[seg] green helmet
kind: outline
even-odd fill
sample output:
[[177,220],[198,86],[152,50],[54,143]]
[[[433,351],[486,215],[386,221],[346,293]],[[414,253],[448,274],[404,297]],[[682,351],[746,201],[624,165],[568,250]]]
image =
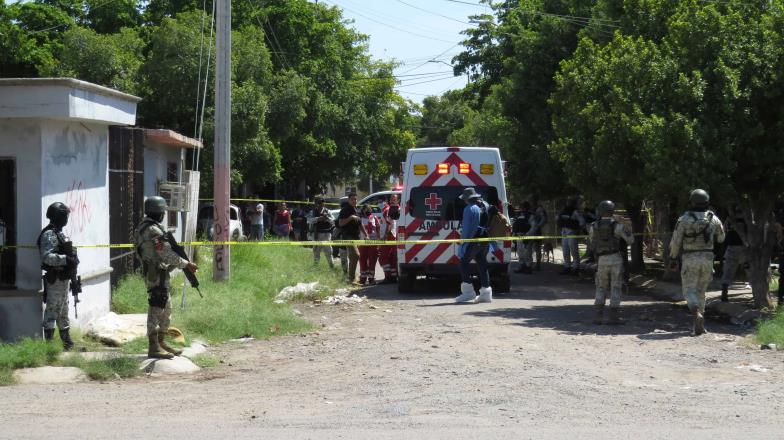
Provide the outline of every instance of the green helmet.
[[46,217],[51,220],[52,223],[59,227],[64,227],[68,221],[68,217],[70,213],[70,209],[66,205],[61,202],[55,202],[50,204],[46,212]]
[[146,215],[155,214],[162,214],[166,212],[167,208],[167,204],[164,198],[157,196],[151,196],[146,199],[144,203],[144,211]]
[[690,194],[689,200],[692,208],[699,209],[707,209],[710,201],[709,194],[705,191],[701,189],[694,189]]
[[598,206],[596,211],[599,216],[610,215],[614,214],[615,206],[613,202],[609,200],[601,201]]

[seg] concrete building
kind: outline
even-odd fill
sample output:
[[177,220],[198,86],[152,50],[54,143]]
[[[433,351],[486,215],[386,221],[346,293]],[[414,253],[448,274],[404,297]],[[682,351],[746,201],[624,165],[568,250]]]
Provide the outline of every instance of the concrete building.
[[5,226],[4,234],[6,245],[21,245],[26,247],[6,248],[0,255],[0,340],[14,340],[21,336],[40,336],[42,305],[40,299],[41,278],[40,261],[35,244],[40,231],[48,222],[45,216],[47,206],[56,201],[65,202],[72,211],[65,232],[79,248],[80,266],[79,271],[83,284],[77,326],[108,312],[110,304],[110,249],[103,247],[88,247],[110,243],[109,150],[109,125],[135,125],[137,104],[140,98],[82,81],[64,78],[43,78],[39,79],[0,79],[0,218]]

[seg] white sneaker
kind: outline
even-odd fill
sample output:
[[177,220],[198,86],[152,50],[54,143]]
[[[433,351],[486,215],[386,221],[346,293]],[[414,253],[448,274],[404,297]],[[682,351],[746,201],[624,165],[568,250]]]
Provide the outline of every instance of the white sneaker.
[[469,283],[461,283],[461,295],[457,297],[454,301],[459,303],[464,302],[473,302],[476,297],[474,290],[473,285]]
[[479,291],[479,295],[477,298],[476,302],[479,303],[488,303],[492,302],[492,290],[491,286],[486,288],[480,288]]

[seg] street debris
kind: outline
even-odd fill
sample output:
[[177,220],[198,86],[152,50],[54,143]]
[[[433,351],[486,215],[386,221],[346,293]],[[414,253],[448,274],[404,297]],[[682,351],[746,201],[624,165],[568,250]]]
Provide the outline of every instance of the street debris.
[[318,292],[317,287],[319,283],[317,282],[305,283],[297,283],[296,285],[283,288],[276,296],[274,302],[278,304],[282,304],[294,299],[313,299]]
[[738,369],[746,369],[750,371],[757,372],[769,372],[770,370],[771,369],[755,364],[749,364],[747,365],[740,365],[735,368]]
[[351,294],[350,296],[342,295],[336,295],[330,296],[320,301],[323,304],[333,305],[348,304],[356,304],[364,302],[367,300],[367,296],[359,296],[355,294]]
[[119,315],[113,312],[112,311],[87,323],[85,327],[85,332],[87,336],[97,340],[109,346],[118,347],[134,339],[141,337],[145,337],[147,333],[147,314],[127,314]]
[[760,346],[760,349],[763,350],[771,350],[776,351],[777,349],[777,344],[771,343],[769,344],[764,344]]

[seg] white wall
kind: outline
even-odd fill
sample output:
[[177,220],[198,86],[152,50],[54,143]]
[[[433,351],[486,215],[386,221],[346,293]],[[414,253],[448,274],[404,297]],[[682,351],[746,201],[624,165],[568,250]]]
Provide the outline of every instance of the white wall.
[[[177,164],[177,174],[178,180],[181,179],[182,174],[180,158],[180,149],[154,143],[149,141],[145,141],[144,147],[144,196],[147,197],[158,195],[158,184],[163,181],[167,181],[167,163],[171,162]],[[183,241],[183,237],[184,229],[182,221],[182,215],[177,213],[177,221],[173,224],[168,224],[168,214],[165,219],[165,225],[169,227],[176,227],[175,238],[179,241]]]
[[[108,126],[79,122],[62,122],[49,120],[41,123],[41,151],[40,162],[42,167],[41,180],[42,195],[40,199],[41,225],[48,224],[45,214],[46,208],[53,202],[59,201],[68,205],[71,211],[68,224],[64,229],[65,234],[78,246],[106,244],[110,243],[108,176]],[[111,295],[110,288],[110,275],[106,274],[83,282],[83,292],[80,296],[78,325],[109,312]],[[110,269],[109,248],[79,248],[80,265],[78,273],[83,276]],[[73,306],[69,313],[73,319]]]
[[[0,120],[0,157],[9,157],[15,159],[16,172],[16,209],[17,243],[21,245],[35,245],[41,229],[38,219],[45,214],[45,209],[42,213],[40,202],[41,186],[41,166],[40,127],[37,120]],[[16,285],[21,290],[31,290],[35,294],[41,287],[41,281],[40,260],[37,249],[17,249]]]

